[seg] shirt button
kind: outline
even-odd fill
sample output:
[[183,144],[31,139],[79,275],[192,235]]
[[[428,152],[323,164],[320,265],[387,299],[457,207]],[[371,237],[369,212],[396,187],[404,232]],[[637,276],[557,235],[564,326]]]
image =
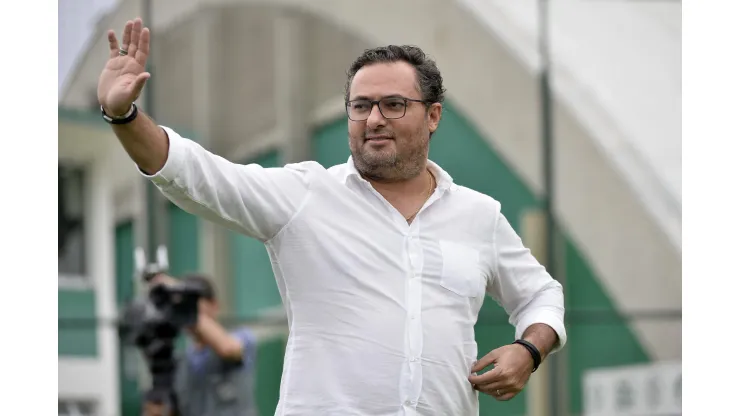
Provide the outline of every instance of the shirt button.
[[418,361],[418,357],[412,357],[411,360],[411,362],[415,362]]
[[416,314],[412,314],[410,318],[412,319],[410,320],[414,320],[418,317],[417,316]]

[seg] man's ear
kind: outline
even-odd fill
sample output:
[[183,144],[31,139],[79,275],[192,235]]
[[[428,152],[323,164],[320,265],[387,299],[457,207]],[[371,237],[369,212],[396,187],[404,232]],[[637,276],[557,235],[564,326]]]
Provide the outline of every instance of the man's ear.
[[432,103],[429,107],[427,114],[427,118],[428,128],[430,133],[434,133],[437,129],[440,121],[441,120],[442,106],[440,103]]

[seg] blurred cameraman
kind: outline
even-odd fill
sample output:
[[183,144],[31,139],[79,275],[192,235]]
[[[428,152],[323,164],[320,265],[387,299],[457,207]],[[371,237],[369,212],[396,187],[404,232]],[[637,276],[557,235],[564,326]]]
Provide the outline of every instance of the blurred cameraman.
[[[161,273],[151,280],[152,286],[159,284],[171,285],[181,283],[200,287],[202,295],[198,307],[198,320],[196,325],[187,329],[189,341],[185,354],[179,360],[175,375],[175,390],[179,415],[186,416],[199,416],[203,415],[216,416],[257,416],[254,394],[253,376],[256,352],[256,342],[253,334],[246,327],[230,332],[215,320],[220,310],[213,285],[210,279],[202,275],[188,275],[178,280]],[[160,404],[147,401],[144,405],[144,416],[169,416]]]

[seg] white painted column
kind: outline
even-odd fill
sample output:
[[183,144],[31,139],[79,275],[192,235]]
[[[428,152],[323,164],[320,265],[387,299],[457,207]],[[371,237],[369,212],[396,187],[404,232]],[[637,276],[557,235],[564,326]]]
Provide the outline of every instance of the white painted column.
[[[550,380],[548,368],[550,361],[546,359],[542,364],[536,373],[532,375],[525,390],[527,403],[527,416],[547,416],[550,415],[548,398],[551,393],[549,384]],[[544,213],[539,210],[531,210],[523,214],[521,219],[522,229],[522,239],[525,245],[530,249],[532,254],[544,265],[547,251],[546,242],[546,219]]]
[[[560,408],[557,412],[551,407],[553,397],[568,397],[569,391],[569,382],[560,382],[554,387],[552,383],[553,371],[557,370],[558,379],[568,380],[567,373],[567,344],[561,351],[546,358],[537,371],[531,377],[526,387],[527,409],[527,416],[548,416],[554,414],[568,415],[567,400],[559,400]],[[543,210],[533,209],[525,212],[521,217],[522,231],[522,240],[539,262],[545,265],[548,248],[547,243],[546,215]],[[563,262],[558,262],[558,276],[565,276]],[[564,258],[562,253],[556,253],[559,259]],[[556,250],[563,246],[556,242]]]
[[[147,189],[150,183],[147,179],[137,177],[132,183],[132,192],[130,196],[132,200],[133,208],[135,215],[133,216],[134,238],[134,248],[141,247],[146,253],[148,249],[148,232]],[[145,361],[138,350],[135,346],[127,346],[124,351],[127,367],[123,371],[135,371],[137,375],[137,380],[140,391],[146,391],[149,387],[151,383],[151,377]],[[145,296],[147,288],[142,280],[137,276],[130,276],[133,281],[134,297],[138,297]],[[153,260],[147,258],[148,263]],[[134,259],[129,259],[133,263]]]
[[120,398],[118,366],[118,340],[117,329],[113,322],[117,313],[115,287],[114,232],[115,220],[113,204],[113,192],[110,175],[115,174],[108,169],[110,165],[105,154],[91,162],[87,177],[88,182],[90,214],[90,236],[88,249],[90,272],[96,298],[96,316],[98,320],[98,356],[100,367],[99,378],[95,381],[100,390],[99,414],[110,415],[117,414]]
[[310,152],[309,129],[309,118],[312,112],[308,106],[309,96],[312,92],[308,78],[310,61],[306,58],[308,54],[305,32],[305,21],[295,10],[281,10],[274,22],[275,50],[275,99],[279,134],[284,143],[283,147],[282,162],[287,163],[303,161],[311,157]]

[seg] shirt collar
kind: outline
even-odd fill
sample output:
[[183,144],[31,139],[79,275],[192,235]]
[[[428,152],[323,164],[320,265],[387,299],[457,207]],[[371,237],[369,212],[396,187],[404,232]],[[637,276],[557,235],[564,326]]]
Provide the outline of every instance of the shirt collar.
[[[437,187],[443,191],[450,190],[454,191],[457,187],[452,178],[448,173],[437,164],[431,160],[427,160],[428,166],[435,177],[437,183]],[[345,165],[343,171],[342,180],[345,184],[349,178],[353,177],[359,180],[364,180],[359,173],[354,163],[352,156],[349,156],[348,160]]]

